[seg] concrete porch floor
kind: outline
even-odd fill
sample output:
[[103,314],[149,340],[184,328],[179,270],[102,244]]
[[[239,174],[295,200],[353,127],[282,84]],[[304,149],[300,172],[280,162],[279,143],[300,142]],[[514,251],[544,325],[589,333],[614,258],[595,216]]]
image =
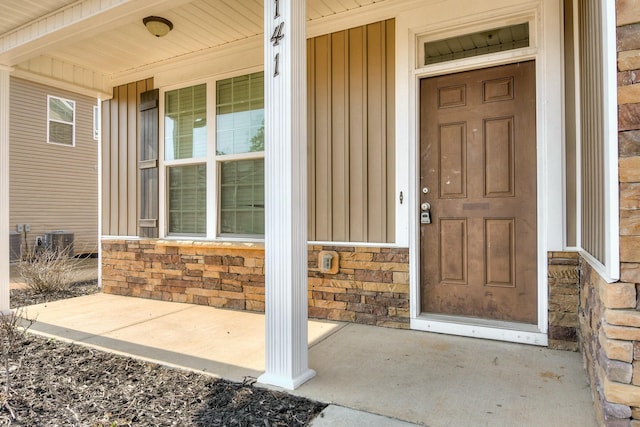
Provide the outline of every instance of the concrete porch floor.
[[[309,365],[318,375],[292,393],[335,405],[328,408],[324,417],[314,421],[314,426],[366,425],[393,426],[409,425],[400,421],[431,426],[596,426],[594,410],[580,354],[530,346],[352,324],[309,320]],[[204,372],[231,380],[242,381],[244,377],[258,377],[264,370],[264,316],[260,314],[216,309],[210,307],[100,294],[86,296],[27,307],[27,316],[36,319],[32,332],[157,362]]]

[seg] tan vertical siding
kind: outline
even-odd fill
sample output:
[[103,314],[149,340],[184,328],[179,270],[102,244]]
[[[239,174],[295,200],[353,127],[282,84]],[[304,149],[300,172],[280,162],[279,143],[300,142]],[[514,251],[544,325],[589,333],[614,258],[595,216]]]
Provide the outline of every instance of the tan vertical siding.
[[603,104],[603,72],[602,17],[599,10],[600,2],[579,2],[580,44],[581,118],[582,210],[582,247],[600,261],[604,262],[605,249],[604,204],[604,144],[605,140],[603,126],[604,119]]
[[139,113],[140,93],[153,88],[153,79],[147,79],[114,88],[112,100],[103,102],[103,156],[102,160],[103,176],[103,235],[126,235],[133,236],[138,234],[139,187],[138,168]]
[[350,115],[351,119],[350,134],[350,167],[359,172],[350,175],[349,180],[351,200],[350,221],[351,226],[350,241],[366,241],[368,225],[367,211],[368,201],[368,184],[367,180],[368,170],[367,137],[368,133],[367,100],[367,74],[366,27],[360,27],[349,30],[350,50],[350,79],[349,83],[350,99]]
[[111,109],[108,101],[102,103],[101,114],[102,112],[101,121],[102,124],[101,129],[102,134],[101,155],[101,166],[102,190],[101,197],[102,209],[101,226],[102,234],[108,234],[111,228],[111,217],[109,208],[111,200],[109,191],[111,180],[111,145],[108,143],[111,139]]
[[313,65],[315,72],[315,81],[313,87],[315,94],[315,116],[310,119],[314,122],[315,133],[312,137],[314,149],[312,153],[315,165],[315,188],[311,188],[307,198],[315,198],[315,230],[311,233],[315,240],[329,240],[332,228],[332,194],[333,190],[331,161],[332,157],[331,129],[331,113],[332,109],[331,90],[331,37],[328,35],[315,38],[315,61]]
[[[31,250],[36,237],[50,231],[63,230],[74,233],[76,253],[94,253],[98,250],[98,142],[93,139],[93,107],[98,104],[96,99],[12,77],[11,82],[10,129],[10,228],[15,229],[16,224],[31,224],[31,230],[28,234],[28,245]],[[47,94],[76,101],[75,147],[47,144]]]
[[316,177],[315,166],[315,107],[316,103],[315,96],[315,86],[316,76],[314,64],[315,64],[315,39],[311,39],[307,41],[307,68],[308,78],[307,85],[308,89],[307,94],[308,99],[307,120],[307,187],[308,199],[307,197],[308,208],[307,212],[308,218],[308,234],[307,238],[310,240],[316,240],[315,236],[316,222],[316,202],[315,197],[312,197],[316,184],[315,175]]
[[[127,206],[133,208],[128,208],[126,212],[127,216],[126,227],[127,225],[127,235],[137,235],[137,213],[139,188],[138,184],[137,153],[139,136],[138,129],[138,104],[139,94],[137,90],[137,83],[130,83],[127,88],[127,167],[126,180],[129,184],[127,194]],[[129,142],[137,141],[133,144]]]
[[368,211],[375,215],[369,215],[368,234],[368,240],[382,242],[386,240],[386,178],[387,174],[386,167],[386,119],[385,50],[385,28],[381,25],[369,25],[367,29],[368,41],[367,45],[368,69],[368,122],[369,126],[368,133],[369,189]]
[[[331,34],[331,43],[331,69],[332,82],[331,86],[332,104],[331,126],[332,132],[331,138],[332,152],[332,172],[334,176],[343,177],[348,181],[349,173],[349,108],[349,94],[347,90],[349,79],[349,61],[348,36],[346,31]],[[349,186],[339,180],[332,180],[332,236],[335,241],[349,241]]]
[[574,102],[576,95],[575,85],[576,81],[576,53],[574,47],[575,38],[574,35],[575,25],[573,17],[573,0],[565,0],[564,5],[565,41],[564,45],[565,59],[565,99],[567,99],[565,113],[565,120],[568,125],[565,126],[566,156],[566,174],[567,178],[566,187],[566,193],[567,246],[571,247],[577,245],[577,197],[576,199],[577,183],[576,130],[575,126],[569,125],[577,123],[576,106]]
[[308,43],[309,87],[309,156],[311,157],[309,171],[309,238],[318,241],[391,242],[395,240],[395,116],[395,75],[394,20],[390,20],[314,38]]
[[[128,235],[128,192],[133,189],[132,183],[128,182],[128,135],[128,107],[128,85],[118,86],[118,94],[117,115],[119,126],[118,125],[117,166],[117,171],[111,170],[117,178],[118,188],[116,195],[118,202],[118,226],[119,234]],[[135,141],[132,141],[133,145],[135,146]]]
[[395,164],[396,160],[395,151],[395,81],[395,20],[386,21],[385,30],[386,41],[385,46],[386,50],[385,54],[386,60],[385,73],[386,89],[386,133],[386,169],[387,173],[386,182],[386,200],[384,204],[386,208],[386,242],[395,242],[395,204],[399,196],[396,195],[395,180]]

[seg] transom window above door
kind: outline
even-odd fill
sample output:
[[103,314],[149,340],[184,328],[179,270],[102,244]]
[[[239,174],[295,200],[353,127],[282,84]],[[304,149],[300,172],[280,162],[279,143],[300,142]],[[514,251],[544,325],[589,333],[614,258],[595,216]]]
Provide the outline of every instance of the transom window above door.
[[507,26],[438,40],[428,41],[426,36],[418,39],[420,66],[424,66],[449,61],[516,49],[530,47],[528,22],[515,25]]

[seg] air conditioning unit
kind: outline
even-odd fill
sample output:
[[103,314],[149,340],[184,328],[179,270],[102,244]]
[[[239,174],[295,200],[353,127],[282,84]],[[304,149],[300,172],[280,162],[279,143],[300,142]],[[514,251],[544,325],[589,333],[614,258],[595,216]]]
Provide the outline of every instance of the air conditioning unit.
[[66,231],[59,230],[45,233],[44,238],[44,246],[49,250],[57,252],[67,250],[69,257],[74,257],[74,233]]
[[9,236],[9,250],[10,262],[16,262],[22,260],[22,247],[21,242],[22,234],[15,231],[10,231]]

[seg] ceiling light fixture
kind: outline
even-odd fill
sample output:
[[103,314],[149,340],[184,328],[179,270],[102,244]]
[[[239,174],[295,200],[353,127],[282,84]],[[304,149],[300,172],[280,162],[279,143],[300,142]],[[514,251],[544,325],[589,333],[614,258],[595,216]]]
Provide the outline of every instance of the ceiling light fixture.
[[149,32],[156,37],[162,37],[169,33],[173,28],[173,24],[168,20],[164,18],[156,16],[150,16],[143,19],[143,23]]

